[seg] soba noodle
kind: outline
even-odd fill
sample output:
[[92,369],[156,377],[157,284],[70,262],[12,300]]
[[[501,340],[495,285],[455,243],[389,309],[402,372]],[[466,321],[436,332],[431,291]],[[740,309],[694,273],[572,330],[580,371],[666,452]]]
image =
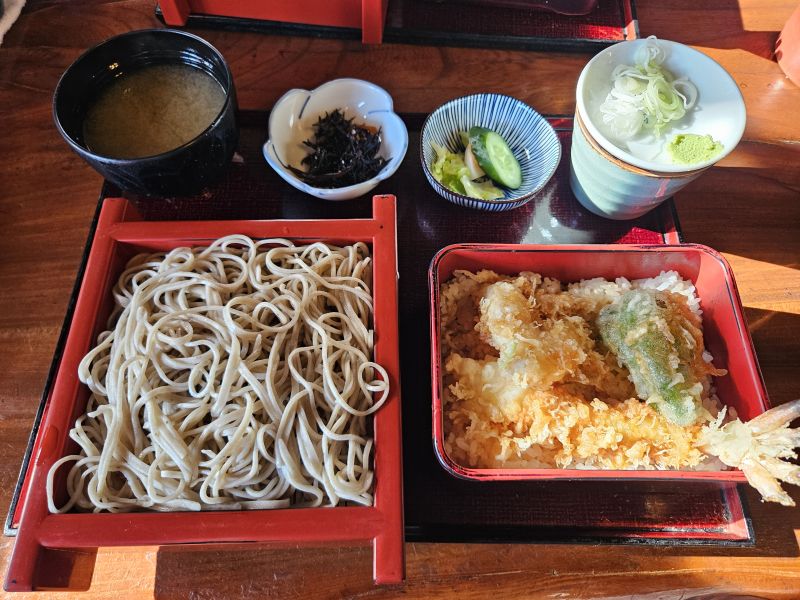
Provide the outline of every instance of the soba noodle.
[[[218,239],[207,248],[178,248],[166,254],[139,255],[130,261],[114,289],[116,309],[97,344],[80,363],[79,376],[91,392],[85,412],[69,433],[81,452],[58,460],[49,472],[47,489],[50,512],[64,512],[76,507],[95,511],[245,509],[333,505],[343,501],[372,505],[371,439],[367,417],[381,406],[389,392],[386,370],[372,361],[373,339],[372,329],[371,259],[366,244],[338,247],[317,243],[298,247],[284,239],[254,241],[240,234]],[[67,503],[58,509],[54,499],[54,475],[61,465],[74,462],[66,477]]]

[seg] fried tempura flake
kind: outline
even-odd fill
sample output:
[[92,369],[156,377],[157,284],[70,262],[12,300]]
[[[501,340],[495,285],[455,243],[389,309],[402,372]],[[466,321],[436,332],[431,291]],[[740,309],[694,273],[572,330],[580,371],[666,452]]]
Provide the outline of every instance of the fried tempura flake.
[[442,289],[443,352],[445,361],[445,445],[448,453],[458,464],[479,468],[536,468],[669,469],[739,467],[765,500],[793,506],[795,501],[781,488],[780,481],[800,485],[800,466],[790,462],[800,444],[800,430],[788,426],[800,414],[800,400],[775,408],[745,423],[721,411],[710,391],[710,376],[726,373],[713,367],[705,350],[698,304],[692,286],[671,272],[642,282],[591,280],[569,285],[566,291],[560,282],[530,272],[507,278],[487,270],[475,274],[460,270]]
[[[446,338],[445,348],[448,395],[445,408],[449,422],[447,448],[456,461],[473,467],[537,466],[594,468],[678,468],[698,465],[705,456],[692,445],[700,426],[688,429],[675,425],[638,399],[626,368],[600,342],[594,318],[614,299],[578,289],[565,291],[560,282],[527,272],[511,278],[484,271],[474,275],[461,272],[443,290],[452,308],[442,316],[456,334]],[[471,337],[473,344],[463,343]]]
[[[451,426],[447,440],[448,452],[457,462],[483,468],[538,466],[620,469],[643,467],[662,469],[695,466],[705,458],[692,444],[700,427],[686,428],[672,424],[665,417],[635,398],[619,402],[594,399],[588,402],[557,386],[550,390],[539,388],[530,378],[523,360],[515,361],[511,368],[502,368],[496,360],[479,361],[452,354],[444,367],[457,381],[449,387],[453,400],[447,408]],[[481,438],[481,444],[470,443]]]

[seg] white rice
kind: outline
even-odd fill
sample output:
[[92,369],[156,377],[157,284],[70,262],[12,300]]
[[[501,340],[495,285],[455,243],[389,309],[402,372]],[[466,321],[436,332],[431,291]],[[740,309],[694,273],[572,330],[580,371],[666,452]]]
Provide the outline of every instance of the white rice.
[[680,294],[687,298],[688,305],[693,312],[698,315],[702,315],[699,298],[697,297],[695,285],[689,280],[684,279],[675,271],[661,272],[657,277],[635,280],[632,283],[632,287],[642,289],[652,289],[660,291],[668,291]]
[[568,285],[568,290],[577,295],[592,298],[605,297],[610,301],[614,301],[626,292],[632,289],[649,289],[674,292],[685,296],[689,307],[696,315],[702,315],[699,298],[697,297],[695,285],[689,280],[684,279],[675,271],[664,271],[655,277],[635,280],[631,281],[623,277],[611,281],[601,278],[588,279]]

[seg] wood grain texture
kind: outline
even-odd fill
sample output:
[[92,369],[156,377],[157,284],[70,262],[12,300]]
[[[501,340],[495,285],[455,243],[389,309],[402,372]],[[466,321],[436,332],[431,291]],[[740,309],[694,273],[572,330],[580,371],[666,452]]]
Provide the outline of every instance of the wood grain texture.
[[[759,544],[749,549],[511,545],[406,544],[407,584],[376,589],[371,582],[371,553],[367,547],[221,547],[104,549],[76,563],[73,585],[86,588],[80,595],[62,594],[58,598],[265,598],[347,597],[482,598],[502,592],[504,598],[729,598],[749,595],[784,600],[800,598],[800,511],[765,505],[748,495]],[[58,76],[84,49],[116,33],[158,25],[151,0],[31,1],[0,49],[0,257],[0,466],[0,512],[6,511],[99,191],[100,177],[66,148],[52,125],[50,101]],[[800,92],[784,76],[769,54],[778,32],[797,0],[637,1],[641,32],[695,45],[721,63],[738,82],[747,103],[748,123],[744,141],[730,157],[683,191],[676,200],[687,241],[705,243],[723,252],[732,263],[773,404],[800,397],[800,124]],[[367,48],[356,42],[201,31],[224,54],[232,66],[242,109],[266,109],[290,87],[312,87],[339,75],[367,78],[390,90],[400,111],[428,111],[454,96],[475,91],[499,91],[520,97],[545,113],[572,113],[576,78],[589,55],[392,45]],[[14,539],[0,538],[0,570],[5,571]]]

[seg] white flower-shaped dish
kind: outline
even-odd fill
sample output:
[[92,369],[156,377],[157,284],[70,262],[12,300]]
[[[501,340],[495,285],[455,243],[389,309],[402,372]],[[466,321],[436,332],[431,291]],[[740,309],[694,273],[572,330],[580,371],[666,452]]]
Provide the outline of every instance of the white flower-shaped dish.
[[[264,157],[271,167],[288,183],[299,190],[324,200],[348,200],[364,195],[377,186],[379,182],[394,174],[405,156],[408,146],[408,133],[405,124],[393,110],[392,98],[387,92],[378,86],[363,80],[344,78],[330,81],[313,90],[294,89],[289,91],[278,100],[270,114],[268,130],[269,138],[263,146]],[[304,183],[288,169],[288,164],[300,169],[302,160],[308,153],[308,149],[302,142],[313,137],[313,126],[321,116],[336,109],[342,110],[347,118],[354,117],[357,123],[380,128],[382,139],[380,154],[389,161],[376,176],[359,184],[338,188],[317,188]]]

